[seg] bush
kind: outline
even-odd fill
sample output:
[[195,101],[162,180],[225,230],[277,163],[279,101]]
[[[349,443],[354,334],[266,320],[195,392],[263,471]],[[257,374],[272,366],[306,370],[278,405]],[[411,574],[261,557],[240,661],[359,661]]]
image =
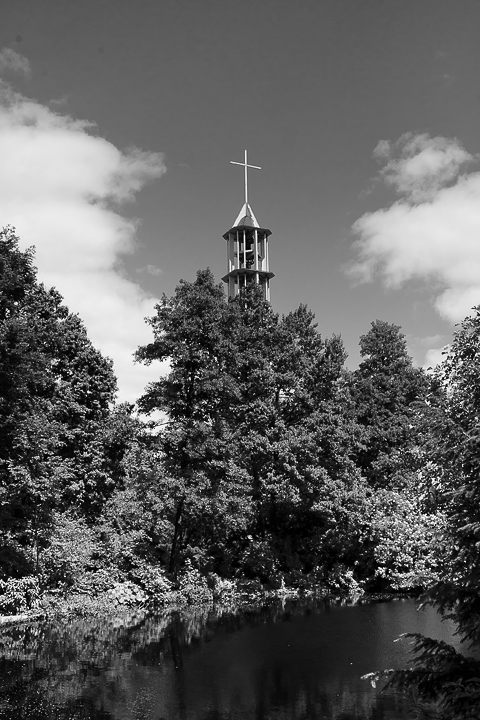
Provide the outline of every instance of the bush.
[[212,601],[213,597],[213,593],[208,586],[207,579],[202,575],[198,569],[194,568],[190,560],[191,559],[187,559],[183,570],[179,577],[179,591],[188,604],[198,604]]
[[375,498],[376,505],[371,522],[371,537],[374,545],[375,577],[394,590],[404,590],[427,587],[438,580],[445,553],[445,537],[446,518],[441,512],[427,513],[422,510],[421,503],[410,491],[410,498],[407,493],[400,493],[393,491],[379,490]]
[[94,531],[86,523],[83,519],[74,517],[68,514],[56,514],[54,518],[54,524],[49,547],[42,555],[40,565],[43,584],[47,587],[61,587],[65,589],[74,587],[79,584],[87,571],[96,571],[94,556],[102,554],[102,548],[98,542]]
[[38,580],[34,577],[30,576],[19,579],[0,580],[0,614],[5,615],[16,615],[25,613],[37,607],[40,594]]
[[214,573],[209,573],[207,580],[207,584],[211,591],[214,600],[228,601],[236,597],[238,593],[236,584],[234,581],[222,578]]
[[106,592],[114,587],[117,578],[115,574],[105,569],[101,569],[91,572],[84,572],[78,579],[75,586],[75,591],[81,594],[85,594],[91,597],[96,597]]
[[245,574],[249,577],[257,577],[263,582],[267,582],[278,575],[279,569],[279,563],[272,549],[272,544],[266,540],[252,540],[244,551],[241,560],[241,565]]
[[128,574],[129,579],[141,587],[145,594],[154,599],[160,598],[169,594],[173,588],[173,584],[166,576],[161,568],[146,564],[146,562],[140,563],[140,560],[136,567],[132,568]]
[[338,562],[327,574],[325,579],[325,583],[329,589],[335,592],[346,593],[349,595],[362,595],[364,592],[363,587],[358,583],[354,577],[353,571],[343,564]]
[[119,583],[115,583],[114,587],[108,591],[107,596],[116,605],[129,607],[133,607],[144,604],[147,600],[147,596],[140,587],[129,581]]

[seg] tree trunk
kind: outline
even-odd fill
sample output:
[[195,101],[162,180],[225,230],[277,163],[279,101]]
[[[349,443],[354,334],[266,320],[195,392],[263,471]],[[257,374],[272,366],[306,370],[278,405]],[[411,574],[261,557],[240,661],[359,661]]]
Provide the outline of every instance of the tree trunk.
[[171,548],[169,563],[169,573],[175,576],[177,568],[177,558],[180,547],[179,546],[182,516],[185,502],[185,497],[182,497],[177,507],[174,523],[174,531]]

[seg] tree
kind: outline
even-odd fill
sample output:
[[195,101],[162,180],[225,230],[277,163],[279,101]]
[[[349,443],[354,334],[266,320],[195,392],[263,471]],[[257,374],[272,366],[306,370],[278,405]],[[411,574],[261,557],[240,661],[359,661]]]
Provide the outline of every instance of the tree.
[[169,422],[162,435],[162,444],[165,454],[165,470],[171,480],[170,491],[173,502],[170,518],[173,530],[168,568],[173,574],[177,571],[181,546],[186,547],[200,528],[194,521],[202,514],[194,509],[203,507],[206,496],[221,498],[220,486],[228,472],[230,462],[228,420],[232,412],[231,408],[239,399],[239,389],[225,369],[233,361],[232,344],[236,327],[235,320],[236,308],[226,303],[222,287],[215,284],[212,273],[208,270],[198,272],[194,283],[180,282],[172,299],[164,296],[156,308],[156,315],[149,320],[154,336],[153,342],[140,348],[136,353],[137,360],[149,363],[155,360],[170,360],[170,374],[150,384],[137,404],[144,413],[158,408],[169,414]]
[[442,411],[444,415],[443,419],[433,424],[437,442],[436,461],[443,464],[446,482],[442,490],[444,505],[448,514],[448,527],[446,542],[449,552],[440,580],[427,591],[425,602],[435,605],[444,616],[453,619],[457,627],[457,634],[466,647],[465,652],[458,652],[449,644],[418,635],[414,636],[415,666],[392,675],[391,683],[426,702],[435,702],[441,718],[460,720],[477,718],[480,704],[480,663],[478,656],[480,645],[480,451],[480,305],[471,317],[467,317],[455,334],[449,353],[437,371],[435,381],[444,390]]
[[168,516],[173,527],[169,567],[175,573],[183,552],[196,557],[206,567],[227,572],[246,572],[268,579],[278,572],[316,568],[319,562],[332,563],[335,548],[352,535],[346,508],[362,483],[352,460],[358,435],[353,405],[349,397],[344,367],[345,353],[340,337],[323,340],[317,330],[313,314],[304,306],[280,319],[255,285],[245,288],[236,299],[226,302],[222,287],[216,285],[209,270],[198,272],[194,283],[181,282],[172,298],[163,298],[150,322],[154,335],[153,342],[137,351],[137,359],[149,363],[158,360],[170,360],[170,374],[149,385],[138,404],[145,413],[156,408],[168,413],[168,421],[160,436],[168,485],[163,488],[172,500]]
[[147,364],[157,360],[169,360],[170,370],[167,376],[149,384],[138,406],[147,413],[154,409],[160,409],[168,413],[171,420],[206,420],[214,422],[218,407],[230,397],[229,388],[222,385],[221,377],[230,333],[228,329],[228,307],[225,302],[222,286],[215,284],[211,270],[198,271],[194,284],[181,281],[171,299],[163,295],[161,302],[155,306],[156,315],[148,320],[154,335],[153,342],[140,348],[136,354],[136,359]]
[[0,523],[1,530],[0,565],[6,574],[26,571],[31,559],[32,542],[38,551],[40,535],[47,533],[49,515],[54,507],[74,507],[87,515],[95,514],[109,490],[110,482],[98,440],[101,429],[109,414],[109,405],[114,399],[116,383],[111,364],[93,347],[79,318],[69,313],[58,292],[38,284],[33,260],[33,250],[21,251],[14,230],[6,227],[0,234]]
[[413,367],[412,359],[408,356],[405,337],[398,326],[377,320],[373,322],[368,333],[360,338],[360,351],[363,359],[352,377],[352,392],[357,410],[357,420],[364,429],[364,447],[358,452],[358,463],[373,487],[400,488],[411,473],[417,471],[421,465],[417,451],[420,413],[418,408],[419,402],[425,398],[429,388],[428,378],[421,369]]

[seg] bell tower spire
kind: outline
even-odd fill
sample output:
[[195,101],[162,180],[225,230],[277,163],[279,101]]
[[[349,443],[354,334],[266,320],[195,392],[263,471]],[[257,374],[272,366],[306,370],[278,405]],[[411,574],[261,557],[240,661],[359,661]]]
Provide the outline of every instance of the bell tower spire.
[[223,235],[227,243],[227,273],[222,279],[228,286],[228,296],[232,298],[237,295],[241,287],[245,287],[250,283],[260,284],[265,299],[270,302],[270,279],[275,276],[269,269],[268,239],[271,234],[270,230],[259,226],[248,200],[248,168],[261,170],[260,166],[248,165],[247,150],[245,150],[245,159],[243,163],[231,161],[231,164],[242,165],[244,170],[245,202],[231,229]]

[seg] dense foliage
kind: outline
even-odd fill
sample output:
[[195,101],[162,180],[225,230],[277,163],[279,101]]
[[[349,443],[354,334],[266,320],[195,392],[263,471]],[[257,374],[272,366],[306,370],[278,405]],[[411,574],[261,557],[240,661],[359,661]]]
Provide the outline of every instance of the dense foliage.
[[[480,642],[479,485],[480,349],[480,311],[463,323],[443,364],[431,376],[414,367],[399,327],[377,319],[360,339],[361,363],[356,371],[348,371],[341,337],[322,338],[311,312],[304,306],[280,318],[254,284],[229,301],[209,270],[199,271],[194,282],[181,281],[172,297],[163,297],[150,321],[153,341],[137,350],[136,360],[147,363],[169,360],[169,372],[148,386],[137,404],[140,413],[164,412],[165,421],[156,427],[139,419],[131,405],[115,405],[116,383],[111,362],[94,348],[80,319],[66,308],[59,293],[38,283],[32,250],[21,251],[13,229],[0,232],[0,612],[9,614],[37,607],[42,597],[80,593],[85,598],[104,596],[112,602],[129,604],[179,591],[190,603],[232,592],[245,581],[272,588],[313,586],[332,591],[429,588],[428,599],[457,622],[460,635],[476,651]],[[425,701],[439,701],[442,717],[469,718],[480,696],[478,661],[440,643],[418,637],[416,667],[393,676],[393,682]]]
[[147,592],[156,593],[194,572],[214,583],[245,578],[272,586],[313,584],[337,590],[422,587],[439,575],[438,547],[444,526],[444,513],[422,475],[425,464],[425,418],[420,406],[430,391],[430,382],[422,371],[413,367],[400,328],[377,320],[361,339],[362,364],[353,374],[345,368],[346,354],[340,337],[322,338],[311,313],[305,306],[279,318],[254,284],[229,302],[209,270],[199,271],[193,283],[182,281],[171,298],[163,297],[150,321],[153,341],[137,351],[138,362],[169,361],[170,371],[147,387],[137,406],[143,414],[161,410],[167,421],[154,433],[134,415],[132,406],[114,406],[115,382],[111,362],[94,349],[79,318],[68,311],[58,293],[38,283],[31,250],[21,252],[14,231],[8,228],[0,235],[0,579],[32,577],[40,587],[100,591],[122,582],[134,582]]
[[454,620],[462,644],[460,649],[439,641],[418,635],[413,636],[415,659],[413,668],[392,674],[390,684],[401,688],[421,702],[434,703],[439,717],[448,720],[468,720],[478,717],[480,701],[480,424],[480,308],[476,308],[473,315],[463,322],[456,333],[449,352],[441,366],[437,369],[434,380],[436,391],[433,395],[429,414],[435,442],[432,446],[432,465],[427,469],[432,478],[432,486],[436,482],[439,499],[448,509],[448,524],[445,535],[445,543],[449,550],[441,569],[440,579],[431,586],[425,596],[425,602],[435,605],[444,616]]
[[8,228],[0,234],[0,570],[3,575],[22,575],[39,569],[40,550],[47,545],[54,511],[72,509],[90,519],[97,515],[103,501],[111,493],[112,479],[104,449],[103,433],[110,414],[109,406],[117,388],[111,364],[93,347],[79,318],[70,313],[55,290],[48,290],[37,282],[32,251],[20,252],[14,232]]
[[422,415],[417,406],[429,390],[426,374],[412,366],[400,328],[378,320],[361,340],[364,360],[355,374],[345,369],[346,354],[340,337],[321,338],[312,314],[304,305],[280,319],[254,285],[228,303],[209,270],[199,272],[194,283],[181,282],[172,298],[163,297],[150,321],[154,341],[138,350],[137,359],[147,362],[170,360],[170,373],[150,385],[138,403],[143,412],[162,410],[169,418],[159,437],[164,469],[170,479],[168,512],[164,516],[172,527],[167,569],[174,574],[187,558],[204,571],[230,576],[257,578],[270,584],[315,582],[337,587],[417,587],[437,576],[439,559],[433,547],[443,528],[444,516],[426,502],[427,492],[417,479],[424,460],[420,446]]
[[[434,702],[441,718],[471,718],[480,700],[478,649],[480,642],[480,482],[480,308],[462,324],[442,365],[430,376],[413,366],[400,327],[377,319],[360,339],[361,364],[354,372],[345,369],[346,354],[340,337],[322,338],[311,312],[304,306],[280,318],[253,284],[229,301],[209,270],[199,271],[194,282],[181,281],[172,297],[163,297],[149,321],[153,341],[137,350],[136,360],[147,363],[169,360],[169,372],[147,387],[137,406],[115,405],[116,383],[111,362],[93,347],[80,318],[67,310],[59,293],[38,283],[33,250],[22,251],[12,228],[0,231],[0,614],[14,614],[38,607],[47,593],[54,604],[56,595],[106,598],[108,603],[130,604],[179,592],[189,603],[232,593],[243,582],[265,587],[317,587],[329,591],[428,589],[426,599],[456,621],[464,645],[471,644],[471,655],[425,637],[415,637],[417,657],[413,668],[394,674],[390,681],[424,702]],[[161,411],[166,419],[154,429],[135,412]]]

